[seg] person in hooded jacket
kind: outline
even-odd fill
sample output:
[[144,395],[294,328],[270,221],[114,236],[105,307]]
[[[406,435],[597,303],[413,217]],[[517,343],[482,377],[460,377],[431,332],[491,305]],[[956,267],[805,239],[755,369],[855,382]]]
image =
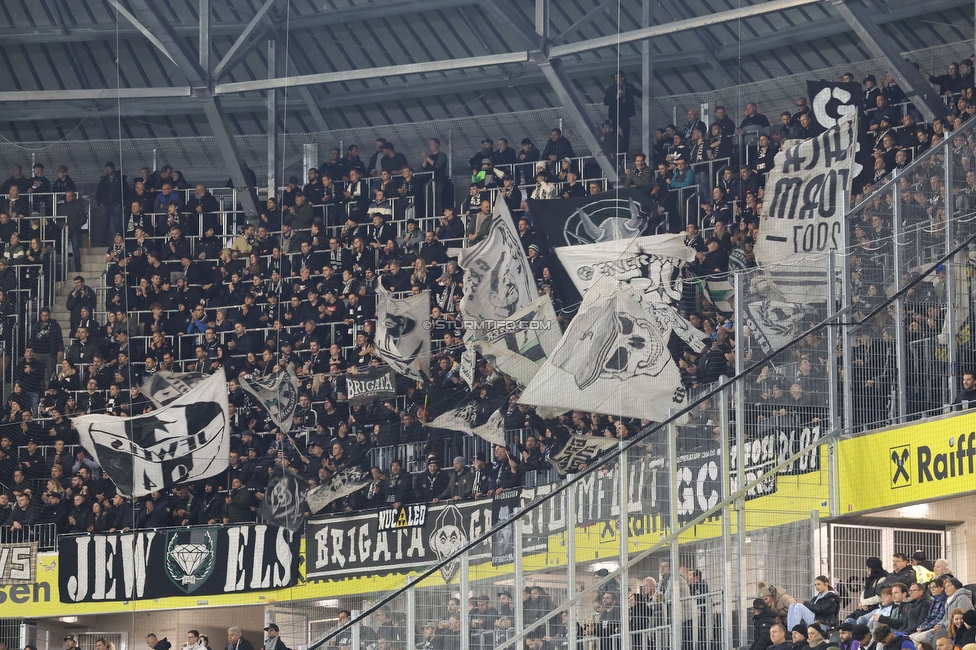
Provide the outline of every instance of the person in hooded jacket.
[[787,616],[788,625],[792,628],[801,622],[809,624],[819,622],[831,629],[838,624],[838,613],[840,605],[840,599],[838,594],[830,585],[828,577],[820,575],[814,581],[814,586],[816,593],[812,599],[790,606]]
[[880,590],[884,586],[880,584],[888,575],[879,557],[869,557],[866,561],[866,568],[867,574],[864,581],[864,586],[858,606],[847,618],[848,622],[853,622],[859,617],[877,608],[881,601]]
[[917,582],[916,572],[908,556],[903,553],[894,553],[893,558],[894,572],[890,573],[878,586],[879,588],[888,587],[892,587],[896,582],[900,582],[906,585],[910,585]]
[[755,598],[753,604],[753,613],[754,641],[748,650],[766,650],[773,645],[770,631],[773,626],[778,624],[778,615],[776,611],[769,607],[765,601],[761,598]]

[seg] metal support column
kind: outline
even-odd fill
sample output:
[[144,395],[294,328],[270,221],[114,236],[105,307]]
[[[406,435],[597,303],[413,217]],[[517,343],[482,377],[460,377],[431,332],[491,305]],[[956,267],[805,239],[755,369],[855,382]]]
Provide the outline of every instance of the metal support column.
[[[907,382],[907,358],[905,328],[905,310],[903,297],[895,300],[896,373],[898,390],[895,391],[897,402],[897,417],[899,423],[904,422],[907,415],[907,401],[908,397]],[[904,263],[903,243],[904,236],[901,221],[901,200],[899,184],[895,181],[891,189],[893,195],[892,212],[892,234],[894,243],[893,254],[895,293],[900,292],[903,286],[902,275],[905,270]],[[897,180],[897,169],[894,176]]]
[[[576,592],[576,550],[575,527],[575,495],[576,485],[571,485],[564,491],[565,497],[565,515],[567,542],[567,580],[569,587],[568,594],[571,598]],[[567,610],[567,622],[568,650],[576,650],[577,634],[577,609],[574,605]]]
[[[416,600],[417,588],[410,588],[405,591],[406,605],[406,648],[415,648],[416,644],[415,634],[417,629]],[[413,582],[412,578],[408,577],[408,582]]]
[[[651,108],[653,92],[652,84],[654,72],[652,40],[646,39],[641,42],[641,89],[642,93],[641,114],[641,128],[642,132],[641,151],[647,155],[651,165],[653,166],[653,131],[651,121]],[[643,28],[649,28],[653,20],[654,6],[658,0],[642,0],[642,6],[641,23]]]
[[[846,324],[850,319],[849,314],[842,317],[844,323],[840,328],[842,340],[841,341],[843,370],[843,390],[844,424],[845,429],[850,430],[855,426],[853,403],[853,371],[851,337],[851,327]],[[842,248],[841,269],[841,309],[847,309],[853,305],[852,297],[849,238],[849,231],[846,222],[841,230]],[[850,197],[845,193],[843,203],[843,213],[845,217],[850,214]]]
[[470,638],[470,616],[467,615],[466,607],[470,596],[469,579],[469,558],[468,553],[463,553],[460,558],[459,580],[460,598],[460,633],[461,647],[466,649],[469,645]]
[[535,21],[536,33],[544,39],[548,41],[550,37],[549,4],[549,0],[535,0]]
[[[514,521],[510,524],[512,531],[514,542],[514,569],[513,573],[514,581],[514,585],[512,591],[515,619],[514,624],[516,633],[521,632],[524,625],[523,601],[521,597],[521,591],[524,586],[522,548],[523,547],[520,522],[521,522],[521,517],[515,517]],[[462,603],[462,607],[466,604]]]
[[917,68],[903,58],[899,49],[892,39],[886,36],[876,21],[860,4],[860,0],[833,0],[834,7],[850,26],[870,52],[876,57],[886,59],[890,67],[890,71],[902,89],[922,113],[926,121],[930,122],[935,118],[944,118],[948,111],[935,90]]
[[[722,499],[725,504],[722,509],[722,539],[723,569],[722,584],[723,596],[720,600],[722,604],[721,635],[722,633],[721,647],[733,649],[732,628],[732,576],[733,572],[731,526],[732,509],[727,500],[731,492],[731,471],[722,471]],[[728,464],[731,459],[730,438],[730,426],[732,414],[730,410],[733,384],[727,381],[719,396],[721,451],[722,467],[728,468]],[[739,399],[736,408],[737,412],[743,409],[744,404]]]
[[[725,596],[731,608],[734,603],[739,603],[738,608],[739,616],[738,627],[740,636],[736,643],[727,647],[735,647],[745,645],[747,639],[746,632],[748,623],[747,618],[747,610],[743,604],[746,590],[745,564],[743,559],[745,555],[745,524],[744,517],[745,499],[735,499],[732,505],[735,515],[736,532],[735,543],[735,569],[737,577],[737,593]],[[733,384],[738,394],[736,398],[737,404],[735,426],[736,468],[729,467],[729,472],[735,471],[737,479],[735,487],[736,491],[746,484],[744,473],[745,435],[745,418],[743,382]],[[744,314],[745,274],[734,274],[734,283],[735,289],[734,300],[735,314]],[[736,375],[741,374],[745,368],[745,346],[737,345],[735,349]],[[727,625],[733,628],[731,616]]]
[[[620,441],[619,446],[621,450],[618,458],[619,484],[619,551],[620,555],[619,559],[620,573],[619,577],[620,591],[619,597],[621,613],[626,612],[628,608],[628,601],[629,569],[628,565],[629,551],[628,521],[629,510],[628,506],[629,500],[628,478],[629,474],[628,452],[623,449],[626,441]],[[630,633],[629,616],[620,615],[620,623],[621,647],[629,647]]]
[[672,420],[668,425],[667,431],[668,437],[668,459],[669,481],[669,528],[668,532],[671,536],[669,560],[670,568],[669,588],[671,592],[670,601],[665,603],[670,606],[672,634],[671,648],[678,649],[682,647],[682,641],[681,590],[678,581],[684,579],[678,571],[680,564],[679,541],[674,531],[679,530],[678,513],[679,475],[677,468],[677,428]]
[[[278,149],[278,131],[277,108],[278,91],[270,88],[267,92],[267,135],[268,139],[267,146],[267,184],[269,197],[276,197],[278,185],[277,173],[279,168]],[[269,78],[273,78],[277,71],[276,43],[274,39],[267,41],[268,72]]]
[[[839,371],[836,352],[838,342],[837,327],[833,324],[827,328],[828,372],[828,420],[830,431],[835,431],[841,428],[840,406],[839,401],[840,394]],[[832,318],[837,311],[837,273],[836,250],[830,250],[828,258],[827,312],[828,318]],[[828,474],[831,479],[836,476],[836,457],[835,450],[836,444],[832,438],[828,446]],[[831,515],[835,517],[838,513],[837,486],[836,480],[830,480],[829,506]]]
[[[955,268],[954,259],[950,259],[946,266],[946,294],[947,310],[946,317],[947,329],[948,375],[949,387],[948,404],[955,400],[957,390],[956,379],[958,371],[956,335],[959,330],[956,307],[955,274],[961,271]],[[954,208],[954,201],[947,198],[945,206],[946,215],[945,220],[945,251],[947,255],[955,246]],[[952,191],[954,179],[954,171],[951,156],[947,151],[945,169],[945,177],[946,197],[953,197]]]
[[211,72],[210,57],[211,52],[210,37],[210,20],[211,16],[210,5],[210,0],[199,0],[199,19],[198,42],[199,63],[201,68],[208,76]]

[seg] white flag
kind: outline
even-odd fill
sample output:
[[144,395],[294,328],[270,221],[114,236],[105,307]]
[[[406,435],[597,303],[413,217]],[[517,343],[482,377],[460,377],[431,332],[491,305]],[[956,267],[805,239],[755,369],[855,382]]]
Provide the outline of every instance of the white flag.
[[[553,250],[582,296],[596,280],[602,277],[611,277],[621,282],[644,283],[651,282],[657,290],[665,291],[674,286],[682,263],[694,260],[694,250],[685,245],[685,234],[678,233],[614,240],[593,244],[558,247]],[[677,285],[677,296],[670,296],[674,300],[680,300],[680,284]]]
[[230,450],[230,433],[226,379],[223,373],[217,373],[168,405],[150,413],[129,418],[100,415],[84,415],[73,420],[83,446],[109,476],[122,495],[139,497],[157,490],[163,491],[177,484],[199,480],[220,474],[226,469]]
[[785,295],[807,304],[824,301],[827,296],[826,259],[830,250],[840,250],[843,245],[844,211],[853,180],[857,145],[858,121],[856,113],[818,136],[783,149],[775,156],[774,165],[766,180],[766,198],[761,219],[760,233],[755,249],[757,264],[768,271],[773,282]]
[[519,401],[526,404],[570,410],[579,410],[660,421],[667,419],[669,409],[679,409],[684,403],[685,392],[678,369],[667,347],[672,330],[669,319],[659,311],[646,311],[632,295],[626,286],[610,278],[604,278],[592,285],[585,295],[578,314],[571,322],[556,349],[526,388]]
[[415,364],[418,358],[425,372],[430,368],[430,299],[427,292],[403,298],[393,298],[388,291],[377,284],[377,318],[375,347],[379,356],[399,374],[419,380],[423,378]]
[[242,388],[255,397],[267,412],[269,416],[282,432],[288,433],[292,427],[294,413],[298,405],[298,391],[299,381],[290,363],[285,368],[276,373],[270,374],[259,379],[250,379],[243,377],[240,381]]
[[548,462],[562,475],[575,471],[582,464],[590,464],[601,452],[618,446],[618,439],[594,436],[586,436],[573,434],[559,450],[548,458]]
[[314,514],[332,502],[350,495],[369,484],[371,480],[371,474],[355,467],[349,467],[338,472],[326,483],[310,489],[305,495],[305,499],[310,511]]
[[[523,248],[508,208],[504,201],[496,201],[492,217],[491,232],[485,239],[470,247],[463,249],[458,257],[458,264],[463,270],[464,295],[460,302],[460,312],[465,319],[477,321],[505,319],[537,298],[538,292]],[[476,330],[475,336],[480,336],[480,330]]]
[[188,393],[196,386],[208,380],[208,375],[196,372],[181,373],[165,370],[159,370],[149,377],[140,387],[140,392],[144,395],[158,408],[168,405]]
[[472,342],[471,349],[478,351],[489,363],[521,384],[527,386],[543,363],[557,347],[562,334],[549,296],[545,295],[513,314],[495,327],[485,331],[485,340]]

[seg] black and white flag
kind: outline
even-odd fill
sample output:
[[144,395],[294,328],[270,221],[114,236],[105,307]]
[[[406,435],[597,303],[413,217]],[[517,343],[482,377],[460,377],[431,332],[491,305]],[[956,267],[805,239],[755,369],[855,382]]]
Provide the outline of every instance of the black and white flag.
[[290,364],[283,369],[275,373],[267,375],[259,379],[250,379],[243,377],[240,382],[242,388],[256,398],[266,411],[272,420],[282,432],[288,433],[292,426],[294,413],[298,405],[298,391],[299,381]]
[[144,395],[158,408],[168,405],[191,391],[196,386],[207,380],[209,376],[205,374],[195,372],[181,373],[164,370],[159,370],[148,378],[140,387],[140,392]]
[[377,400],[386,400],[395,399],[396,394],[395,385],[395,375],[391,366],[367,366],[362,368],[352,369],[346,374],[347,392],[347,399],[349,406],[364,405],[370,404]]
[[692,349],[699,349],[703,332],[693,327],[677,310],[683,291],[683,270],[686,263],[694,259],[694,251],[684,244],[684,234],[667,234],[634,238],[629,240],[616,239],[590,244],[564,247],[555,249],[563,268],[570,276],[580,295],[584,295],[595,282],[604,278],[618,281],[630,291],[631,295],[643,309],[668,327]]
[[485,402],[475,398],[469,399],[465,404],[444,413],[436,418],[430,423],[430,427],[462,432],[466,435],[476,435],[495,445],[506,445],[506,441],[504,425],[504,415],[501,410],[508,403],[508,397],[504,395],[490,395]]
[[592,436],[585,436],[573,434],[557,452],[549,456],[548,461],[561,475],[576,471],[581,464],[590,464],[601,452],[618,446],[618,440],[611,438]]
[[479,352],[492,366],[516,380],[519,384],[528,385],[542,364],[555,349],[562,335],[550,298],[546,295],[539,298],[486,331],[484,340],[472,341],[470,350]]
[[462,250],[458,257],[458,264],[463,270],[464,295],[459,304],[460,311],[464,319],[476,321],[495,321],[507,318],[536,299],[538,292],[523,248],[509,210],[504,201],[496,201],[492,216],[491,233],[483,240]]
[[370,473],[354,467],[350,467],[342,470],[335,474],[328,482],[311,489],[304,495],[310,511],[314,514],[335,501],[348,496],[363,488],[371,482],[371,477]]
[[800,335],[821,318],[814,307],[803,302],[785,295],[771,283],[766,275],[760,272],[755,272],[748,275],[748,288],[743,299],[743,323],[749,330],[753,339],[757,342],[765,355],[779,349]]
[[574,270],[565,268],[555,252],[557,248],[583,246],[619,241],[628,242],[651,233],[661,219],[656,209],[656,204],[639,188],[627,188],[584,197],[554,200],[528,200],[529,210],[533,216],[533,224],[536,232],[539,236],[543,254],[548,257],[549,268],[562,292],[560,296],[568,303],[574,303],[582,296],[577,296],[575,275]]
[[122,495],[138,497],[182,483],[199,480],[220,474],[226,467],[230,449],[230,433],[226,379],[223,373],[217,373],[167,405],[150,413],[129,418],[100,415],[84,415],[73,420],[83,446],[109,476]]
[[422,377],[415,361],[419,360],[425,372],[430,366],[430,299],[427,292],[403,298],[394,298],[383,286],[377,285],[376,301],[377,305],[377,315],[375,347],[379,356],[399,374],[421,381]]
[[766,193],[759,238],[755,246],[756,262],[768,272],[773,283],[784,293],[809,304],[826,300],[826,259],[829,252],[843,247],[843,216],[854,173],[858,120],[854,114],[817,136],[779,152],[766,182]]
[[[855,158],[854,171],[852,175],[853,188],[862,188],[864,184],[873,181],[874,169],[874,144],[875,134],[868,130],[868,121],[862,108],[863,88],[859,82],[828,81],[824,80],[813,81],[807,80],[808,95],[811,99],[811,109],[818,124],[829,129],[853,114],[859,117],[858,136],[859,145]],[[899,126],[892,123],[893,128]]]
[[279,527],[287,529],[293,533],[299,532],[304,522],[303,509],[306,487],[303,481],[297,476],[278,465],[275,470],[264,492],[264,496],[258,511],[261,520]]
[[678,369],[668,349],[672,329],[669,320],[661,311],[649,311],[639,304],[626,286],[610,278],[603,278],[587,291],[577,316],[571,322],[556,349],[526,388],[519,401],[526,404],[570,410],[582,410],[657,421],[666,420],[670,409],[678,408],[684,403],[685,393]]

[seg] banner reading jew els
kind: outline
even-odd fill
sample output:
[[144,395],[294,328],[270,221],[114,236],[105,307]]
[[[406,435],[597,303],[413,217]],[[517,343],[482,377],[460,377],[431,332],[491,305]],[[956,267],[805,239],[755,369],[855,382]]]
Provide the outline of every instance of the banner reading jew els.
[[225,594],[294,586],[298,580],[300,536],[279,527],[261,524],[207,526],[119,533],[64,536],[59,539],[59,590],[62,603],[125,600],[154,599],[172,596]]

